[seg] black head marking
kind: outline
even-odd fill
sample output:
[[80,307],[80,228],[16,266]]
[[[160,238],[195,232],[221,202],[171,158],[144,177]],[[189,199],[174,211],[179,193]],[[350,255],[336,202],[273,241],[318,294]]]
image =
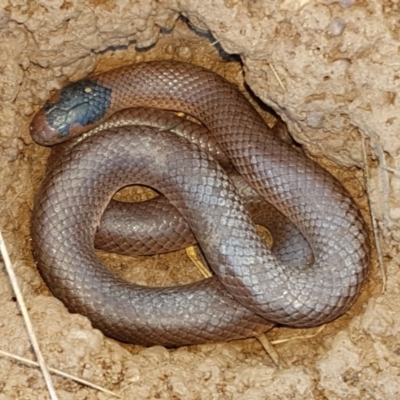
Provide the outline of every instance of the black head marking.
[[99,84],[95,81],[88,79],[84,79],[68,85],[60,91],[55,101],[50,100],[43,108],[46,118],[47,124],[58,133],[60,137],[68,136],[71,126],[84,126],[93,124],[103,118],[109,107],[111,100],[111,94],[112,90]]

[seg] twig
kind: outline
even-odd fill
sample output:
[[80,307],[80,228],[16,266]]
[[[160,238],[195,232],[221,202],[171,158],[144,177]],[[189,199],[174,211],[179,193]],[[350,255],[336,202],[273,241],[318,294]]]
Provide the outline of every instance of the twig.
[[0,249],[8,275],[23,317],[28,335],[42,373],[51,399],[54,400],[58,400],[58,398],[49,372],[42,354],[40,350],[38,342],[35,335],[31,321],[28,314],[22,294],[20,290],[14,270],[0,229]]
[[386,289],[387,278],[386,277],[386,272],[384,266],[382,252],[380,242],[380,237],[379,232],[376,221],[373,211],[371,200],[370,175],[367,160],[365,141],[364,137],[361,137],[362,148],[364,168],[364,173],[367,192],[368,203],[369,205],[370,216],[372,224],[375,245],[377,253],[379,267],[381,272],[382,280],[382,284],[381,293],[384,293]]
[[[47,368],[53,373],[61,376],[68,379],[75,381],[84,385],[103,392],[119,398],[121,397],[121,395],[99,386],[95,384],[77,377],[56,369],[51,367]],[[37,362],[12,354],[5,351],[0,350],[0,354],[5,356],[19,361],[32,366],[40,366]]]

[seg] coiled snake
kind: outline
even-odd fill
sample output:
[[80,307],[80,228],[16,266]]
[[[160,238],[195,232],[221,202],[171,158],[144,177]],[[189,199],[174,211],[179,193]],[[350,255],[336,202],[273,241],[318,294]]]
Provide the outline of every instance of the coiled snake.
[[[31,124],[31,134],[35,141],[44,145],[57,144],[97,126],[117,111],[131,107],[149,107],[180,111],[194,116],[208,128],[234,167],[256,192],[292,221],[308,241],[314,257],[313,265],[293,268],[268,249],[259,237],[242,200],[231,180],[212,157],[170,132],[139,126],[133,134],[129,128],[112,128],[86,139],[58,158],[53,169],[46,174],[35,203],[32,219],[32,242],[34,255],[43,278],[53,293],[64,302],[70,311],[84,314],[107,335],[123,341],[145,345],[159,344],[171,346],[244,338],[269,329],[272,323],[301,327],[307,327],[328,322],[343,314],[355,301],[367,272],[369,249],[365,224],[356,205],[342,185],[320,166],[274,136],[263,120],[235,86],[210,71],[187,63],[162,61],[143,63],[111,71],[70,84],[53,96],[37,114]],[[93,242],[101,217],[114,192],[129,184],[147,184],[163,194],[188,223],[216,277],[180,287],[150,288],[128,283],[110,273],[95,255]]]

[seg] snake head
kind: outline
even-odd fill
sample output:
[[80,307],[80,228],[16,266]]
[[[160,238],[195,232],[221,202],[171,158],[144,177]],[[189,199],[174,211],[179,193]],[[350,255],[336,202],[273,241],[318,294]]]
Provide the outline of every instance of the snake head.
[[30,132],[32,137],[36,143],[46,146],[50,146],[64,141],[79,135],[91,129],[102,121],[107,113],[111,100],[111,89],[101,85],[94,80],[88,79],[84,79],[68,85],[54,94],[38,112],[34,117],[30,126]]

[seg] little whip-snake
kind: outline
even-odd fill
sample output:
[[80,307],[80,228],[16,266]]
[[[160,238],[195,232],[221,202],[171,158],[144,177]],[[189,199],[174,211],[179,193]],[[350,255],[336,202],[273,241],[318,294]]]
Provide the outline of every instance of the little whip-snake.
[[[195,117],[209,129],[230,161],[251,187],[296,225],[310,244],[315,261],[311,267],[293,268],[278,260],[259,237],[239,195],[221,167],[209,156],[168,131],[139,126],[133,134],[129,128],[113,128],[85,140],[56,162],[55,168],[46,174],[34,207],[32,222],[33,251],[41,274],[52,292],[65,303],[70,311],[84,314],[106,334],[120,340],[146,345],[159,344],[170,346],[243,338],[268,329],[272,323],[301,327],[308,327],[328,322],[343,314],[353,303],[360,291],[368,266],[369,248],[365,223],[356,205],[342,185],[317,164],[271,134],[268,126],[235,86],[208,70],[186,63],[162,61],[137,64],[104,73],[69,85],[51,98],[33,120],[30,133],[36,142],[46,145],[56,144],[97,126],[118,110],[144,106],[184,112]],[[128,283],[110,273],[95,255],[93,241],[101,216],[113,194],[120,188],[130,184],[148,185],[161,192],[186,220],[216,276],[190,285],[166,288],[149,288]]]

